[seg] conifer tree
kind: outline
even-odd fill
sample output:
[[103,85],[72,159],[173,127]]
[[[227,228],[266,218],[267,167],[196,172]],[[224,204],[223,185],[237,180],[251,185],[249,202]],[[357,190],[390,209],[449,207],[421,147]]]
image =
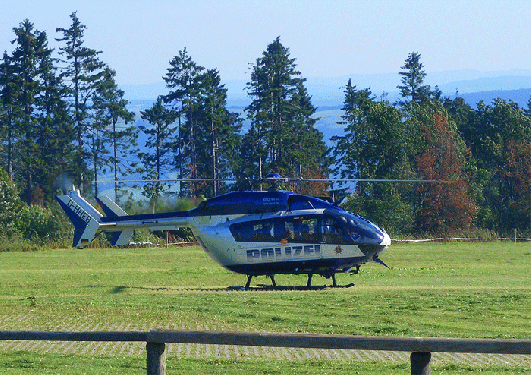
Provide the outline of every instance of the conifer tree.
[[45,200],[51,199],[53,178],[71,161],[71,128],[66,115],[67,105],[63,98],[65,94],[64,87],[55,67],[55,61],[52,57],[52,50],[48,46],[46,33],[35,30],[33,25],[29,20],[25,20],[14,30],[16,37],[13,41],[15,47],[11,57],[6,52],[0,65],[0,94],[2,102],[1,127],[5,141],[6,153],[6,168],[11,179],[16,179],[23,188],[24,198],[28,204],[33,203],[43,204]]
[[150,198],[154,208],[159,197],[165,186],[160,181],[163,172],[169,170],[169,163],[168,158],[172,148],[172,142],[171,137],[175,130],[173,124],[175,120],[175,116],[174,112],[166,108],[163,103],[163,98],[159,96],[156,103],[148,110],[141,112],[141,117],[153,126],[140,126],[140,128],[148,137],[145,145],[148,152],[138,154],[142,162],[141,170],[145,179],[156,181],[145,186],[143,194]]
[[86,180],[86,175],[88,171],[86,160],[88,156],[85,144],[85,139],[90,109],[92,105],[91,99],[94,94],[96,82],[100,80],[103,74],[104,64],[100,61],[98,56],[101,52],[85,46],[84,37],[86,26],[82,24],[77,16],[76,11],[70,15],[72,23],[68,29],[62,28],[57,28],[56,31],[64,35],[56,41],[64,42],[65,46],[59,48],[61,56],[63,56],[65,65],[62,71],[62,78],[67,82],[69,90],[69,98],[72,108],[72,117],[75,130],[77,146],[75,167],[79,188],[83,192]]
[[[398,73],[402,76],[402,85],[397,86],[401,93],[403,99],[419,103],[431,97],[430,85],[423,85],[426,74],[423,68],[423,65],[420,61],[421,56],[418,52],[413,52],[408,55],[404,65],[400,68],[404,70]],[[437,88],[436,93],[440,94]],[[402,104],[409,102],[405,101]]]
[[67,94],[67,89],[59,75],[55,60],[51,55],[51,50],[45,49],[40,58],[39,65],[40,69],[39,76],[41,87],[40,93],[36,99],[37,115],[37,137],[36,141],[39,151],[39,159],[36,182],[43,194],[43,198],[47,201],[54,201],[54,192],[53,183],[57,176],[67,170],[75,156],[74,142],[75,134],[68,111]]
[[10,56],[5,51],[0,66],[0,95],[1,99],[0,116],[0,131],[2,136],[4,149],[5,158],[4,163],[9,178],[12,182],[14,178],[14,167],[15,143],[19,134],[19,129],[16,125],[15,119],[17,118],[19,109],[17,97],[18,91],[15,82],[15,76],[14,67]]
[[220,191],[219,179],[231,177],[236,151],[239,145],[241,125],[237,115],[228,111],[226,107],[227,90],[221,83],[221,79],[217,70],[209,69],[199,77],[201,84],[201,98],[198,113],[200,137],[205,147],[200,147],[198,151],[197,164],[202,167],[196,172],[203,178],[213,178],[212,192],[203,191],[209,195],[216,196]]
[[[187,178],[194,179],[205,178],[219,179],[231,175],[231,164],[239,139],[240,124],[236,115],[229,112],[226,108],[226,89],[221,83],[221,79],[217,70],[213,69],[206,69],[194,62],[185,49],[172,59],[165,80],[170,92],[164,97],[164,101],[171,104],[175,115],[179,122],[179,135],[175,147],[175,165],[178,171],[180,179]],[[210,189],[208,184],[198,184],[194,182],[190,184],[189,194],[196,196],[202,194],[206,196],[218,194],[219,188],[219,182],[215,181]],[[185,194],[184,183],[181,183],[181,195]]]
[[[164,79],[170,91],[164,98],[165,102],[171,104],[179,122],[176,150],[175,162],[179,175],[179,179],[188,178],[197,179],[197,156],[196,152],[198,139],[197,132],[198,120],[196,114],[199,97],[199,84],[198,77],[205,68],[196,64],[188,54],[186,48],[178,52],[180,53],[170,61],[170,66]],[[183,188],[184,184],[181,184],[181,197],[183,194]]]
[[70,135],[68,122],[65,116],[67,107],[66,102],[61,98],[64,93],[64,88],[54,65],[55,60],[51,57],[52,51],[48,46],[46,33],[35,30],[33,24],[26,19],[19,27],[14,29],[17,38],[13,41],[15,48],[6,66],[11,65],[11,92],[16,98],[14,104],[17,108],[14,112],[10,106],[12,124],[17,128],[18,134],[16,140],[17,154],[17,162],[13,171],[18,181],[24,188],[24,196],[28,204],[33,203],[43,204],[45,195],[51,193],[51,181],[61,168],[68,164]]
[[[128,103],[124,98],[124,91],[119,89],[114,79],[116,72],[107,66],[104,70],[101,80],[96,83],[96,90],[93,98],[94,108],[94,120],[92,126],[95,132],[101,131],[101,137],[103,148],[99,154],[94,154],[94,166],[98,164],[98,159],[102,159],[102,153],[111,153],[110,157],[105,159],[102,166],[109,165],[113,172],[115,184],[115,196],[117,200],[119,196],[118,186],[117,182],[121,175],[130,172],[135,163],[130,163],[126,158],[136,152],[135,147],[137,143],[138,132],[136,127],[132,123],[135,117],[134,113],[130,111],[126,107]],[[97,170],[95,167],[96,194],[97,196]]]
[[327,160],[324,156],[326,149],[322,135],[315,127],[316,120],[313,116],[316,111],[304,85],[305,80],[297,70],[295,60],[290,57],[289,49],[283,46],[278,36],[267,48],[252,68],[251,81],[246,85],[253,102],[246,108],[251,124],[242,151],[242,160],[252,164],[241,171],[250,174],[240,177],[259,178],[270,172],[276,172],[289,176],[306,176],[310,173],[323,177],[327,172]]
[[18,130],[19,134],[17,141],[17,159],[14,172],[19,183],[23,188],[26,202],[31,203],[33,190],[38,151],[35,141],[36,135],[36,110],[35,101],[40,91],[40,83],[38,77],[39,65],[38,67],[39,56],[45,48],[46,34],[35,30],[33,24],[27,19],[13,30],[17,38],[12,42],[15,46],[11,59],[13,70],[14,85],[17,91],[17,115],[14,119],[14,124]]

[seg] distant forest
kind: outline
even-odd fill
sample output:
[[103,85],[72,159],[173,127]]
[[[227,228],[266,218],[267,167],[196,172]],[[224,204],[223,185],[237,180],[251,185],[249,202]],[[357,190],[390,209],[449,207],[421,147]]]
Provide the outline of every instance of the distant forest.
[[[227,106],[227,89],[222,85],[219,70],[197,64],[184,48],[171,59],[164,79],[169,93],[159,96],[153,106],[140,113],[146,125],[136,126],[135,115],[127,107],[128,103],[115,81],[116,72],[100,58],[101,52],[84,44],[85,26],[73,12],[70,27],[56,29],[56,40],[62,45],[56,52],[48,46],[48,36],[27,19],[14,28],[13,51],[4,53],[0,63],[0,163],[4,171],[0,175],[0,221],[3,225],[1,236],[9,238],[16,236],[33,241],[52,241],[55,226],[61,222],[54,200],[58,187],[54,182],[66,174],[85,195],[98,194],[97,183],[104,176],[119,180],[134,174],[152,181],[143,185],[143,193],[154,206],[168,185],[156,180],[170,173],[180,179],[213,179],[209,182],[180,183],[177,198],[211,197],[235,189],[259,188],[261,178],[272,171],[288,177],[370,179],[424,179],[427,183],[381,182],[358,182],[353,190],[335,185],[335,195],[345,197],[343,206],[374,221],[388,230],[393,237],[431,235],[531,236],[531,98],[524,109],[512,101],[498,98],[489,103],[480,102],[473,108],[461,97],[446,99],[438,88],[423,84],[426,76],[420,53],[410,52],[400,70],[400,100],[390,102],[349,80],[345,85],[341,122],[344,133],[334,136],[329,148],[316,126],[316,110],[294,58],[278,37],[269,44],[251,67],[251,78],[246,87],[250,102],[243,113],[231,112]],[[289,184],[283,188],[311,195],[329,195],[330,183]],[[115,183],[116,198],[123,204],[129,199],[120,183]],[[236,180],[235,184],[224,184],[219,181],[229,178]],[[48,228],[37,234],[32,225]],[[244,119],[250,125],[241,131]]]

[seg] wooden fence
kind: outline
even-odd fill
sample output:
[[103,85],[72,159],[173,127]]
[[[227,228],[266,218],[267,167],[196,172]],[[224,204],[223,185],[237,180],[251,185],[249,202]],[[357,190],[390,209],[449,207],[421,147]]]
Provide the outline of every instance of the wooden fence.
[[502,354],[531,354],[531,340],[469,339],[443,338],[374,337],[339,335],[281,334],[271,333],[250,333],[207,331],[167,331],[154,330],[147,332],[55,332],[21,331],[0,331],[0,340],[33,340],[56,341],[105,341],[124,342],[135,341],[146,342],[147,356],[147,375],[164,375],[166,371],[166,343],[185,343],[253,346],[340,349],[378,350],[411,352],[411,375],[430,375],[431,352],[491,353]]

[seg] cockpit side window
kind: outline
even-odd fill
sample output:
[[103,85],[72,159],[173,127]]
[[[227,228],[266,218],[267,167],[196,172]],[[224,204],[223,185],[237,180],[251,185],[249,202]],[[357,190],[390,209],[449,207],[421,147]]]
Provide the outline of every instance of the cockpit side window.
[[327,243],[340,244],[344,244],[353,243],[346,228],[344,224],[340,223],[338,219],[331,217],[324,216],[322,220],[320,229],[323,237],[323,242]]

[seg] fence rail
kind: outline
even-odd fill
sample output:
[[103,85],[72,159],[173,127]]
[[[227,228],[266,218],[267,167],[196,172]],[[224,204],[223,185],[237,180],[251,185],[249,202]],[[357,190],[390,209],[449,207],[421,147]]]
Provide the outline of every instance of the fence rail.
[[430,375],[431,352],[491,353],[502,354],[531,354],[531,340],[471,339],[443,338],[374,337],[339,335],[281,334],[273,333],[253,333],[206,331],[169,331],[153,330],[146,332],[57,332],[35,331],[0,331],[0,340],[76,341],[103,341],[122,342],[135,341],[146,342],[147,358],[147,375],[164,375],[166,371],[166,344],[171,343],[215,344],[224,345],[282,347],[334,349],[381,350],[411,352],[411,375]]

